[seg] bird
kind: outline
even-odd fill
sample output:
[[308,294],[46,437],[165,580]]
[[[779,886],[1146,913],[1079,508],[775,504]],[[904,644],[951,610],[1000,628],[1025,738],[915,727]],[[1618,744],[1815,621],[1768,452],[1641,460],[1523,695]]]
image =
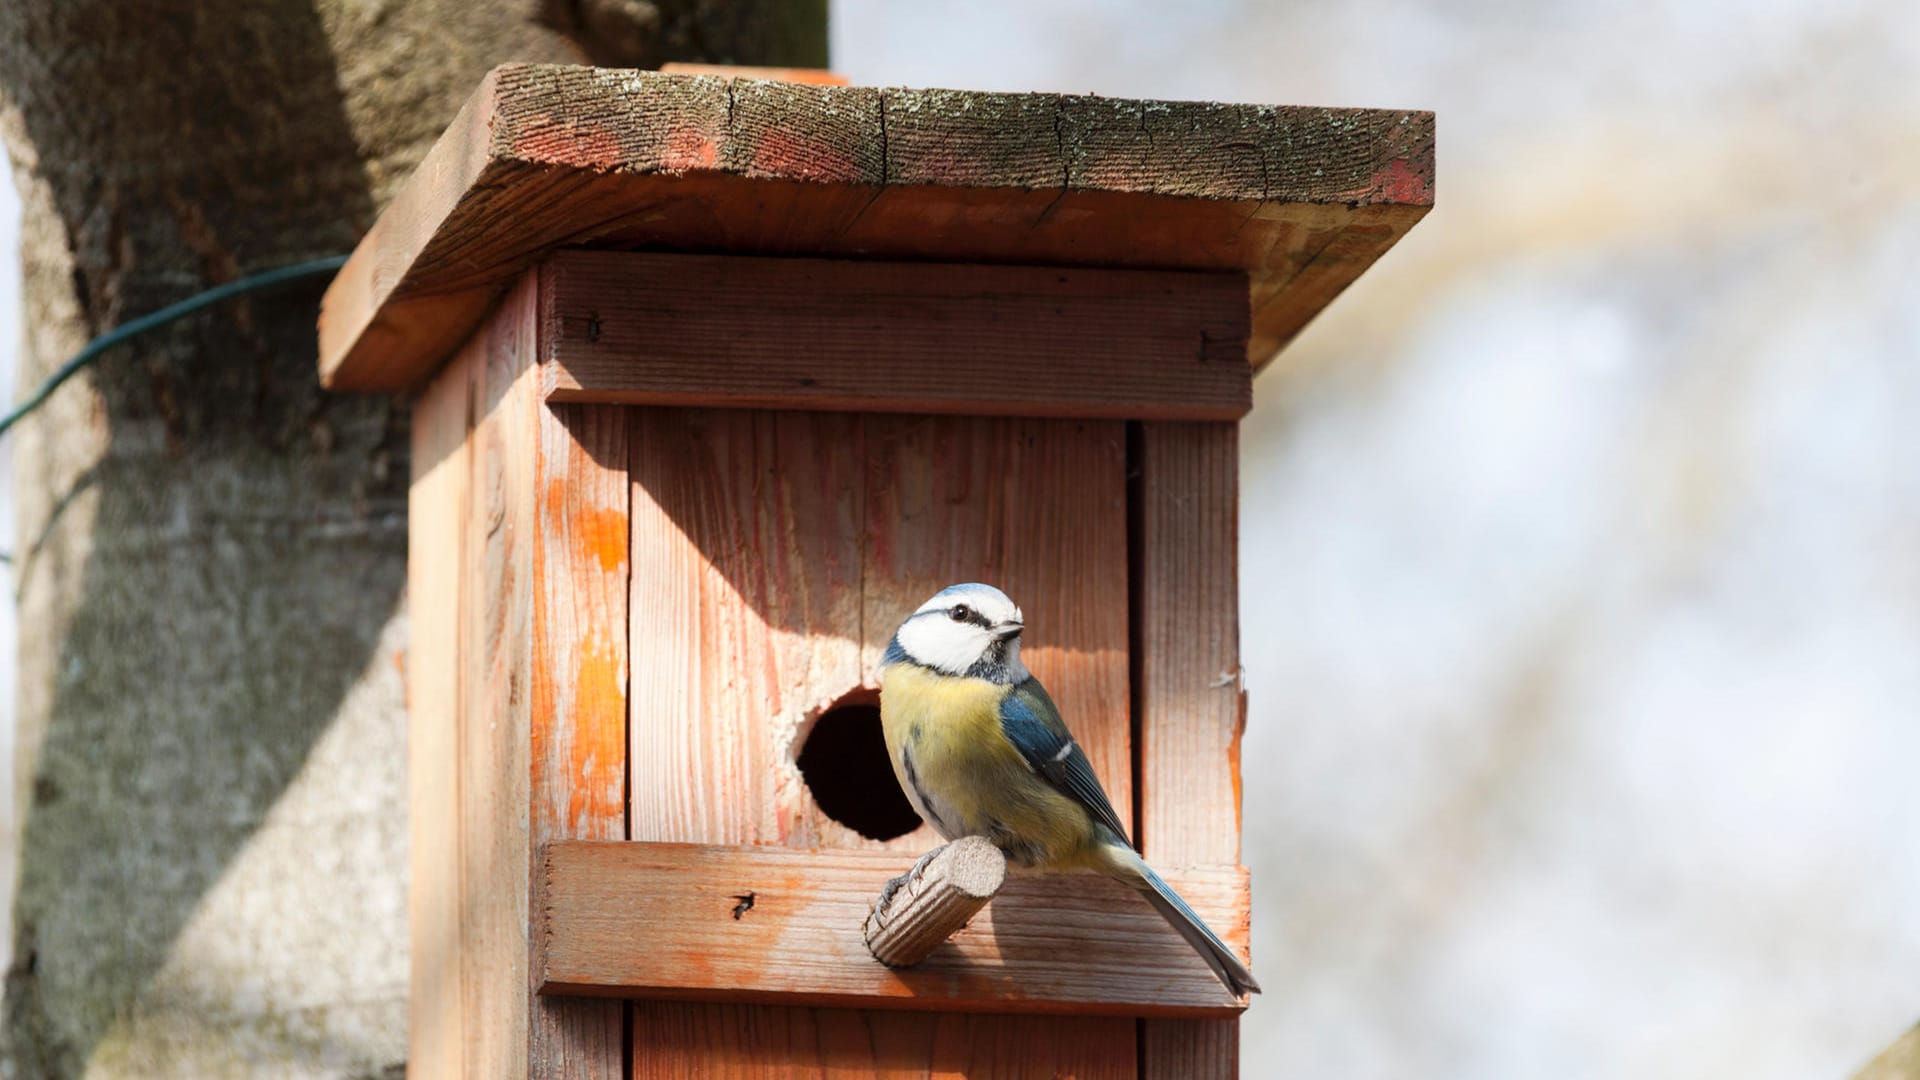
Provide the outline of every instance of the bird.
[[1185,939],[1236,997],[1260,989],[1249,969],[1140,856],[1085,755],[1048,694],[1020,659],[1023,613],[1003,591],[987,584],[964,582],[939,591],[900,623],[881,661],[881,716],[886,748],[897,780],[913,808],[947,841],[982,835],[1017,865],[1055,869],[1091,868],[1135,888]]

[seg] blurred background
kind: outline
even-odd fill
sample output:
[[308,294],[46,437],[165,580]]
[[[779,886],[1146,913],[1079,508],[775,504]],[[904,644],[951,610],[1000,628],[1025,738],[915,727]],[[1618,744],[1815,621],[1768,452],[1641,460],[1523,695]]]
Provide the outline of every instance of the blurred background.
[[[1251,703],[1245,750],[1245,857],[1255,873],[1255,965],[1265,986],[1242,1027],[1250,1077],[1846,1077],[1920,1017],[1920,84],[1920,10],[1908,0],[1694,0],[1239,3],[834,0],[832,65],[858,83],[1435,110],[1439,117],[1438,207],[1264,372],[1243,439],[1242,635]],[[368,1007],[288,1075],[357,1075],[404,1054],[404,973],[372,962]],[[246,918],[242,858],[179,933],[190,948],[200,919]],[[16,259],[0,258],[0,364],[22,337]],[[0,606],[0,701],[14,702],[10,603]],[[10,888],[19,838],[16,798],[7,798],[1,878]],[[20,204],[0,186],[0,248],[15,249]],[[275,1008],[272,973],[248,985],[256,1013]],[[399,927],[363,946],[392,949]]]

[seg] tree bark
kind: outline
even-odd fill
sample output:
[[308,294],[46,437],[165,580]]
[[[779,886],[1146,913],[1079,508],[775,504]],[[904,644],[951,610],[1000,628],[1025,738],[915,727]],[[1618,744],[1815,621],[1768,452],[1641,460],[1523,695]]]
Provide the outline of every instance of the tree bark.
[[[322,395],[314,377],[315,284],[234,302],[115,351],[15,431],[20,638],[16,799],[21,827],[13,955],[5,986],[4,1051],[9,1076],[398,1075],[405,1046],[405,829],[402,698],[407,402]],[[669,59],[803,66],[825,65],[825,0],[509,0],[485,7],[465,0],[14,0],[0,7],[0,121],[24,201],[25,385],[32,385],[97,332],[244,273],[349,249],[489,66],[512,59],[650,66]]]

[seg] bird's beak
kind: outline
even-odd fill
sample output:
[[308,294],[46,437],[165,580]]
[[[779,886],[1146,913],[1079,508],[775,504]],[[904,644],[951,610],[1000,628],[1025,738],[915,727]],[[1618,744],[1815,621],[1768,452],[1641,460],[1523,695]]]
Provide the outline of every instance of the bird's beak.
[[1007,640],[1016,638],[1020,635],[1024,627],[1022,622],[1015,620],[1009,620],[995,625],[991,631],[997,640]]

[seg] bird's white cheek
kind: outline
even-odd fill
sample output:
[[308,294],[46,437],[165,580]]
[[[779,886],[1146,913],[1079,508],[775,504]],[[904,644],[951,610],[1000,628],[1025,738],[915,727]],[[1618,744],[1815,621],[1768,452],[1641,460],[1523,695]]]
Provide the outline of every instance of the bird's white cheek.
[[919,619],[902,630],[902,643],[908,653],[924,664],[950,674],[964,673],[977,660],[984,646],[983,633],[961,624]]

